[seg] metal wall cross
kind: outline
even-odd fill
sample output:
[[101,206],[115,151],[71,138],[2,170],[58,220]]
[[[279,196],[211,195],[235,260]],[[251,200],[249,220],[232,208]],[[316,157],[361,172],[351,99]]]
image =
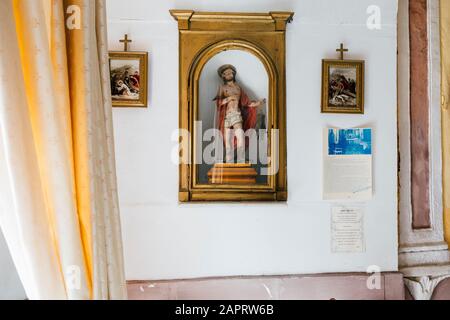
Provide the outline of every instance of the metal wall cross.
[[349,50],[345,48],[344,49],[344,45],[343,43],[340,44],[340,48],[335,51],[340,52],[340,60],[344,60],[344,52],[348,52]]
[[128,50],[128,44],[132,42],[132,40],[130,39],[128,39],[128,34],[125,34],[125,35],[124,39],[120,40],[121,43],[124,43],[124,51],[127,52]]

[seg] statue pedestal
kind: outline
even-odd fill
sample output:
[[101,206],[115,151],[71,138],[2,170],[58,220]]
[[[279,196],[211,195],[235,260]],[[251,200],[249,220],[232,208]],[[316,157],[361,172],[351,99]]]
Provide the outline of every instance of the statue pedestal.
[[256,184],[257,171],[253,168],[251,164],[246,164],[221,163],[219,164],[215,164],[213,168],[208,172],[208,179],[210,184],[228,184],[251,185]]

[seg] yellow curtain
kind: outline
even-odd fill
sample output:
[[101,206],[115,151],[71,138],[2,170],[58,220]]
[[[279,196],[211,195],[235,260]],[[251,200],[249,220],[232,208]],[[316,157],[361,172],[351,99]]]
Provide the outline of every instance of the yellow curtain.
[[124,299],[126,295],[115,171],[106,28],[105,0],[0,0],[0,224],[29,299]]
[[447,243],[450,243],[450,0],[441,0],[440,4],[441,28],[441,45],[442,79],[442,101],[443,105],[442,112],[443,142],[444,180],[443,178],[444,188],[444,205],[445,209],[444,214],[445,232],[445,236]]

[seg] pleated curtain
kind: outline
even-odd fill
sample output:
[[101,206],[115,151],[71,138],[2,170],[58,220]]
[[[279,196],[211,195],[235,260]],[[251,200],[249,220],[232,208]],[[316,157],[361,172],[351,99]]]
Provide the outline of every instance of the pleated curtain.
[[27,295],[31,299],[126,299],[126,293],[115,167],[111,98],[110,93],[105,0],[0,0],[0,224]]

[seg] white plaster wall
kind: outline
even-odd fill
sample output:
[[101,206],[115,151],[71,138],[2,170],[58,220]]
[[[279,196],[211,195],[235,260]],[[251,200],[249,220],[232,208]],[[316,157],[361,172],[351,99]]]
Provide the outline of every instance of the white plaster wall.
[[1,230],[0,231],[0,300],[11,299],[17,300],[21,300],[26,299],[26,295],[17,273]]
[[[122,49],[118,41],[127,32],[133,40],[132,50],[150,51],[149,109],[114,109],[114,116],[119,186],[127,278],[131,280],[156,279],[172,279],[216,276],[293,274],[366,271],[369,265],[378,265],[382,271],[397,271],[397,168],[396,25],[397,1],[393,0],[226,0],[181,0],[133,0],[126,4],[121,0],[108,0],[109,34],[110,50]],[[287,27],[287,114],[288,150],[289,201],[285,204],[177,204],[178,169],[171,161],[171,154],[175,145],[170,138],[178,123],[178,47],[177,24],[167,12],[172,8],[217,11],[253,11],[292,10],[296,13],[294,22]],[[374,130],[374,198],[361,206],[365,207],[366,252],[362,254],[331,254],[330,249],[330,210],[333,203],[321,201],[322,175],[322,129],[327,126],[340,127],[371,126]],[[350,50],[349,58],[366,60],[366,115],[321,115],[320,110],[321,58],[337,58],[335,50],[342,41]],[[381,30],[369,30],[366,25],[368,6],[376,4],[381,10]]]

